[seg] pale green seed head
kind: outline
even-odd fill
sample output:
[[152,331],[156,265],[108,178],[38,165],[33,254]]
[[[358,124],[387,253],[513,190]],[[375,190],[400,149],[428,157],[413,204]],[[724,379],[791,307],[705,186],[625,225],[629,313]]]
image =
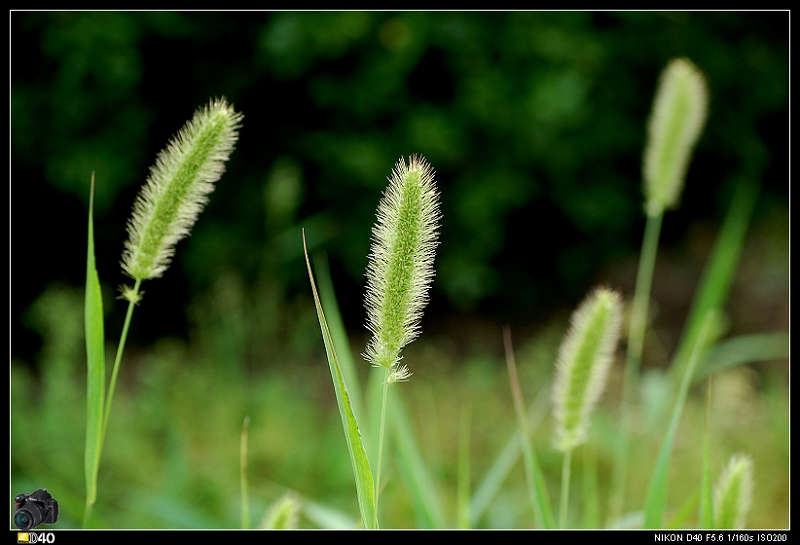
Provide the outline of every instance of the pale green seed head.
[[438,236],[439,198],[434,179],[434,171],[424,158],[412,155],[407,166],[403,157],[398,161],[377,210],[377,221],[372,232],[372,243],[367,270],[367,290],[365,300],[367,315],[367,327],[373,334],[364,353],[365,359],[375,366],[381,366],[394,371],[390,376],[390,382],[405,380],[410,374],[406,368],[396,369],[402,348],[419,336],[422,312],[428,300],[428,293],[434,274],[433,264]]
[[707,118],[709,95],[704,76],[692,62],[684,58],[671,60],[661,75],[647,129],[647,143],[645,147],[643,165],[645,208],[650,216],[678,206],[692,152],[699,138]]
[[160,277],[169,265],[176,243],[188,235],[216,182],[224,172],[224,164],[233,149],[242,117],[223,99],[215,100],[196,113],[159,154],[147,180],[134,204],[132,216],[128,223],[129,238],[126,242],[121,265],[127,275],[137,280]]
[[751,457],[743,454],[734,454],[721,473],[716,485],[714,495],[714,517],[717,529],[741,529],[745,527],[746,516],[752,503],[753,481],[753,462]]
[[289,492],[274,502],[266,512],[259,526],[260,529],[281,530],[296,529],[298,526],[300,511],[302,506],[297,496],[293,493]]
[[618,341],[622,312],[622,303],[619,294],[609,289],[601,288],[590,294],[572,315],[569,330],[562,343],[557,360],[556,375],[552,393],[556,423],[554,444],[557,449],[566,452],[586,441],[590,415],[604,388],[611,360]]

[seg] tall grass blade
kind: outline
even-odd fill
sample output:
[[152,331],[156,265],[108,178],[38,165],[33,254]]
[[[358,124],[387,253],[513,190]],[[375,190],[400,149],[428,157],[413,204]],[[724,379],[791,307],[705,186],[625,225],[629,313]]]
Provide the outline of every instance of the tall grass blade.
[[89,207],[87,259],[84,315],[85,319],[85,337],[87,356],[87,405],[85,457],[86,504],[83,525],[87,527],[97,492],[97,479],[103,440],[103,420],[105,377],[104,331],[102,294],[95,262],[93,223],[93,201],[95,177],[92,172]]
[[689,365],[685,373],[668,428],[649,485],[645,508],[645,528],[650,529],[661,528],[663,515],[666,501],[669,461],[679,421],[697,363],[705,345],[708,332],[714,318],[713,312],[709,312],[706,316],[701,332],[696,342],[689,361]]
[[703,470],[701,479],[700,504],[699,508],[698,529],[709,529],[713,528],[713,515],[711,465],[710,458],[710,432],[709,432],[711,389],[711,376],[708,380],[706,407],[706,415],[703,460]]
[[341,368],[319,296],[307,251],[305,236],[303,231],[304,253],[315,304],[337,399],[340,414],[342,421],[355,479],[358,501],[363,523],[366,529],[374,529],[378,527],[374,490],[374,479],[364,447],[358,425],[353,411],[349,393],[345,383]]
[[[479,484],[470,502],[471,523],[474,528],[486,512],[513,468],[519,459],[522,449],[523,436],[518,425],[513,433]],[[550,399],[550,387],[545,384],[540,390],[528,411],[528,423],[530,427],[530,433],[534,433],[539,424],[547,412]]]
[[471,528],[471,518],[469,510],[470,484],[470,449],[471,405],[467,405],[462,408],[459,437],[459,451],[458,468],[457,491],[457,513],[458,527],[462,529],[467,529]]
[[480,483],[471,499],[469,509],[471,526],[475,527],[486,512],[513,468],[519,459],[522,448],[523,437],[518,426],[513,435],[507,442]]
[[357,369],[338,303],[331,277],[327,259],[324,253],[315,253],[313,260],[321,303],[326,312],[326,318],[334,345],[338,348],[337,354],[345,382],[349,386],[348,390],[354,414],[358,421],[362,424],[361,429],[363,435],[365,419],[363,411],[363,401]]
[[555,527],[553,512],[543,473],[530,440],[524,403],[517,375],[510,330],[507,326],[504,330],[504,345],[511,389],[520,430],[528,488],[537,523],[540,528],[551,529]]
[[707,311],[720,309],[727,299],[738,263],[748,226],[759,192],[759,185],[743,178],[738,184],[697,290],[678,346],[669,369],[669,373],[674,384],[678,384],[683,375],[693,348],[700,333]]
[[412,506],[419,525],[424,528],[442,529],[446,527],[441,500],[437,491],[433,484],[434,480],[432,476],[424,462],[418,442],[412,431],[407,409],[403,400],[402,391],[398,390],[389,399],[389,415],[388,420],[391,424],[394,434],[398,466],[411,498]]
[[243,422],[240,441],[240,479],[241,497],[242,519],[242,529],[250,529],[249,497],[248,492],[247,463],[248,432],[250,416],[246,416]]

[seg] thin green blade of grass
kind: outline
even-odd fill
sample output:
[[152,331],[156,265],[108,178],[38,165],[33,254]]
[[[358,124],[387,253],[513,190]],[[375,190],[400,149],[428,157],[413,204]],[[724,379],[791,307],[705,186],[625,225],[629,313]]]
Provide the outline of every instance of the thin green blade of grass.
[[696,293],[679,344],[672,361],[669,372],[674,384],[678,384],[684,372],[708,311],[722,308],[729,294],[751,217],[759,192],[759,185],[746,179],[741,179],[737,186]]
[[[470,501],[470,510],[471,524],[474,528],[486,512],[513,468],[519,459],[522,449],[523,438],[518,426],[498,455],[482,479]],[[544,385],[540,390],[528,411],[528,420],[530,427],[530,433],[534,432],[546,413],[550,400],[549,385]]]
[[324,309],[326,309],[326,318],[334,345],[338,347],[337,354],[345,382],[350,386],[348,390],[353,411],[358,421],[362,423],[362,435],[364,431],[364,424],[363,401],[357,369],[338,303],[330,273],[327,259],[323,253],[314,253],[314,265],[320,298]]
[[242,519],[242,529],[250,529],[248,483],[247,472],[247,460],[248,434],[250,417],[246,416],[244,419],[240,439],[240,477],[241,497]]
[[666,526],[671,530],[685,528],[688,526],[690,517],[697,512],[698,504],[701,499],[701,490],[695,489],[686,499],[682,505],[672,514]]
[[471,413],[472,409],[470,403],[462,408],[459,436],[459,450],[458,467],[457,490],[457,515],[458,527],[462,529],[467,529],[471,528],[470,504],[469,500],[471,475],[470,468],[470,447]]
[[85,453],[86,506],[83,524],[87,527],[91,514],[92,507],[96,500],[97,488],[97,479],[102,448],[102,442],[105,377],[104,331],[102,294],[95,260],[93,222],[93,202],[95,178],[93,172],[91,182],[88,224],[88,240],[84,316],[85,314],[85,339],[87,355],[87,419]]
[[753,362],[784,359],[789,357],[789,334],[784,332],[744,335],[720,341],[704,355],[703,363],[699,370],[695,373],[694,380],[698,381],[724,369],[735,366]]
[[710,434],[709,430],[710,412],[711,386],[711,377],[708,377],[708,383],[706,405],[706,412],[704,441],[703,462],[703,468],[701,480],[701,491],[698,521],[698,529],[709,529],[713,528],[713,502],[712,504],[713,491],[710,456]]
[[348,391],[319,296],[307,251],[304,231],[303,233],[304,254],[316,308],[338,404],[355,479],[359,506],[364,526],[369,529],[374,529],[378,527],[377,515],[374,491],[374,479],[363,444],[357,421],[354,414]]
[[591,529],[600,529],[601,521],[599,491],[597,469],[597,457],[595,445],[588,442],[584,450],[583,473],[583,520],[584,528]]
[[470,523],[474,528],[486,512],[513,468],[519,459],[522,448],[522,434],[517,428],[513,435],[506,443],[481,481],[470,501],[469,512],[471,518]]
[[645,519],[644,528],[649,529],[656,529],[661,527],[666,501],[669,461],[679,421],[695,369],[701,353],[704,349],[709,328],[713,321],[714,315],[710,310],[706,316],[700,334],[695,343],[681,386],[667,431],[656,464],[648,489],[645,510]]
[[420,526],[427,528],[440,529],[445,527],[442,504],[438,493],[433,485],[434,481],[423,459],[418,442],[412,431],[407,409],[403,400],[402,391],[398,389],[388,400],[389,410],[389,419],[394,435],[398,467],[411,497],[413,510]]
[[527,421],[525,411],[525,406],[518,380],[515,360],[512,347],[510,329],[504,328],[504,345],[511,389],[521,435],[521,440],[526,472],[526,478],[532,503],[538,526],[547,529],[551,529],[555,527],[553,512],[546,486],[544,476],[529,437]]

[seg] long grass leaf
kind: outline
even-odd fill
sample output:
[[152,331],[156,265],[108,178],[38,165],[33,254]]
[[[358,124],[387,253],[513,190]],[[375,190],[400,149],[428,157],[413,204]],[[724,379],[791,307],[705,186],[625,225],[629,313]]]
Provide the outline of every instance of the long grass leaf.
[[244,417],[240,440],[240,480],[241,498],[242,520],[242,529],[250,529],[249,497],[248,492],[248,480],[247,476],[248,456],[247,452],[249,423],[250,417],[248,416]]
[[708,383],[706,405],[706,414],[704,444],[703,461],[703,468],[701,480],[698,525],[698,529],[709,529],[713,528],[713,507],[712,500],[713,494],[710,455],[710,433],[709,429],[710,411],[711,387],[711,379],[709,376]]
[[516,365],[511,340],[510,329],[504,328],[504,344],[512,394],[522,439],[522,446],[529,492],[537,523],[540,528],[551,529],[555,527],[554,518],[549,496],[546,486],[544,476],[529,437],[524,401],[522,397],[516,370]]
[[459,529],[469,529],[471,526],[471,518],[469,510],[470,482],[471,478],[470,467],[470,453],[471,405],[462,406],[462,410],[459,437],[458,473],[457,486],[457,517]]
[[785,332],[777,332],[738,336],[733,338],[720,341],[704,355],[703,364],[694,376],[695,382],[724,369],[738,365],[754,362],[784,359],[789,357],[789,334]]
[[700,334],[695,343],[681,386],[669,425],[649,485],[645,508],[645,528],[652,529],[661,528],[663,515],[666,501],[669,461],[679,421],[697,363],[706,341],[707,334],[714,317],[711,311],[706,316]]
[[341,314],[330,274],[327,258],[324,253],[316,253],[313,258],[320,299],[323,307],[326,311],[325,315],[334,345],[338,347],[337,354],[345,382],[349,385],[348,390],[354,414],[361,424],[362,435],[364,431],[364,421],[363,404],[359,378],[355,361]]
[[720,230],[693,301],[679,344],[672,361],[669,372],[673,383],[677,385],[683,375],[693,348],[702,328],[702,324],[708,311],[722,308],[729,294],[751,216],[759,191],[759,185],[743,178],[738,184]]
[[364,526],[370,530],[378,527],[377,515],[374,492],[374,479],[363,444],[357,421],[353,412],[350,396],[343,376],[341,368],[319,296],[307,251],[304,231],[303,233],[304,253],[313,295],[336,395],[355,478],[359,506]]
[[[471,519],[471,524],[474,528],[486,512],[513,468],[519,459],[522,449],[523,438],[518,426],[484,476],[471,499],[469,511]],[[550,389],[548,384],[541,388],[535,399],[528,409],[528,420],[530,433],[534,433],[539,424],[547,412],[550,401]]]
[[87,356],[87,405],[85,459],[86,501],[86,512],[84,518],[84,526],[88,526],[88,520],[91,514],[92,507],[96,500],[98,471],[102,446],[105,375],[104,332],[102,294],[95,262],[93,223],[93,199],[95,177],[92,173],[88,226],[88,239],[84,318],[85,316],[85,337]]
[[433,484],[434,480],[424,462],[418,442],[412,431],[406,407],[402,397],[402,390],[398,389],[389,399],[389,415],[388,419],[394,433],[398,466],[411,498],[412,507],[420,526],[427,528],[441,529],[446,527],[440,497]]

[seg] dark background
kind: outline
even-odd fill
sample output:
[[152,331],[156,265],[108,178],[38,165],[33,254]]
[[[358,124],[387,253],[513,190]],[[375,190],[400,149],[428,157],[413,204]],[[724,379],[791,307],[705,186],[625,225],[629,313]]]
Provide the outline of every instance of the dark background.
[[667,213],[661,236],[661,250],[684,247],[699,225],[719,225],[738,179],[759,180],[763,187],[754,213],[760,222],[788,219],[788,12],[221,12],[10,12],[10,183],[11,357],[31,363],[42,343],[25,310],[49,284],[84,285],[89,176],[96,172],[95,221],[97,265],[107,299],[107,330],[113,338],[121,326],[125,305],[111,301],[117,286],[126,282],[119,265],[130,209],[156,155],[197,108],[222,95],[245,115],[238,145],[191,237],[179,244],[174,262],[163,278],[144,283],[145,299],[135,318],[128,346],[147,345],[159,336],[191,337],[193,329],[214,322],[197,300],[236,284],[248,361],[267,362],[297,326],[298,305],[309,305],[310,294],[301,254],[300,228],[305,227],[312,249],[326,251],[347,327],[363,333],[363,278],[374,210],[397,158],[422,153],[435,168],[442,197],[443,216],[435,279],[424,327],[430,331],[479,318],[494,323],[530,324],[573,305],[613,265],[637,260],[644,222],[640,173],[645,124],[659,73],[671,57],[687,56],[706,73],[711,95],[710,117],[691,164],[680,209]]

